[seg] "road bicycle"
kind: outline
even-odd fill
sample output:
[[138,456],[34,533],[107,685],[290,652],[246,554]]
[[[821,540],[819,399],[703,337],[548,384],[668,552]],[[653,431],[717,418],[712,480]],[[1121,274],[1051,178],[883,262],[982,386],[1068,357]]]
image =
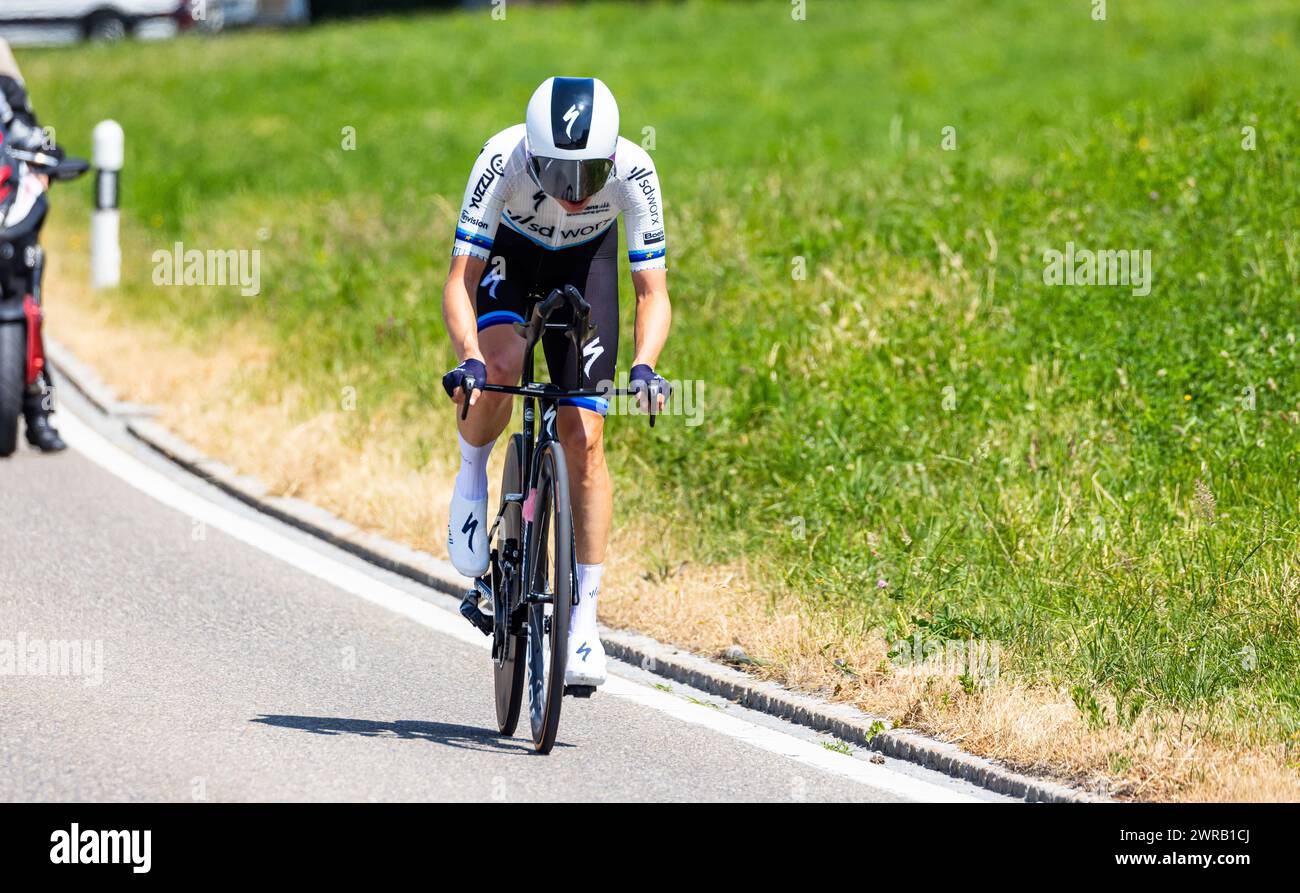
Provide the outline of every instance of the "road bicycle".
[[[587,388],[581,347],[597,334],[590,320],[590,305],[572,285],[554,290],[534,306],[529,322],[513,324],[526,344],[521,387],[465,381],[464,392],[467,396],[476,388],[523,398],[522,431],[511,436],[505,462],[498,513],[488,533],[489,569],[464,596],[460,612],[483,633],[491,636],[497,722],[501,735],[514,735],[526,691],[533,745],[539,753],[550,753],[556,739],[563,696],[590,698],[593,686],[564,686],[571,608],[577,603],[576,556],[566,459],[555,430],[559,399],[634,395],[627,389],[613,391]],[[573,340],[576,390],[534,380],[534,349],[546,332],[560,331]],[[556,311],[567,306],[572,313],[569,322],[550,322]],[[658,391],[652,387],[649,394],[650,424],[654,422]],[[469,399],[462,403],[462,418],[468,417]],[[492,605],[490,614],[480,609],[480,602]]]

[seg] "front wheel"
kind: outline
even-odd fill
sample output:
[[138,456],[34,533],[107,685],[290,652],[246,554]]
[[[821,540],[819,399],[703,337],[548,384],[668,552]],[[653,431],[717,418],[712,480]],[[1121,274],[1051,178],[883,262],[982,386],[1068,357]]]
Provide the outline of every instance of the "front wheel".
[[19,419],[22,414],[23,398],[26,382],[26,339],[25,326],[14,323],[0,323],[0,457],[10,457],[17,449]]
[[536,599],[528,609],[527,649],[530,722],[536,751],[549,754],[556,738],[564,689],[569,624],[574,592],[574,549],[567,469],[563,452],[558,442],[550,442],[544,447],[540,456],[534,490],[528,495],[533,507],[527,577],[531,584],[529,594]]
[[502,481],[500,518],[495,541],[489,547],[495,551],[491,577],[494,607],[493,653],[496,712],[500,734],[507,736],[514,735],[521,709],[525,666],[526,639],[516,616],[522,577],[522,511],[520,502],[508,500],[511,495],[517,496],[523,492],[523,437],[517,433],[510,440]]

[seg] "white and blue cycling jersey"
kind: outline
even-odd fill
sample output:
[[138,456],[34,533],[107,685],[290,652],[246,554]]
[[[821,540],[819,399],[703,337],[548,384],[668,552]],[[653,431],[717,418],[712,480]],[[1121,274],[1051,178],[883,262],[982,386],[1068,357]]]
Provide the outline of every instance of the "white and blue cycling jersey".
[[629,261],[633,272],[666,267],[666,236],[659,178],[647,151],[620,136],[617,143],[614,170],[607,184],[578,213],[570,214],[556,200],[542,192],[526,170],[525,125],[519,124],[501,131],[487,141],[473,166],[457,223],[453,255],[469,255],[488,261],[499,227],[504,225],[542,248],[556,251],[587,243],[601,236],[623,215]]

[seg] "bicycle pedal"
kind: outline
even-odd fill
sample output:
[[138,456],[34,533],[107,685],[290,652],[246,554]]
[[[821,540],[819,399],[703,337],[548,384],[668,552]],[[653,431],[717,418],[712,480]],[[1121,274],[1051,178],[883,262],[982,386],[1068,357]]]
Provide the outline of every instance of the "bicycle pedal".
[[460,606],[460,613],[485,635],[491,635],[494,627],[494,620],[492,616],[483,614],[477,606],[480,594],[475,590],[469,590],[465,595]]
[[596,686],[584,685],[566,685],[564,695],[584,699],[588,699],[592,697],[596,690]]

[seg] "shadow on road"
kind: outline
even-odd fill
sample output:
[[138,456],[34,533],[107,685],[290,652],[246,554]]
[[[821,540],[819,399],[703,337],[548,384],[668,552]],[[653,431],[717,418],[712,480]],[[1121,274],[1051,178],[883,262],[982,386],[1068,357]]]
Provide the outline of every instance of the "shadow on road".
[[[344,718],[283,715],[261,715],[249,721],[278,727],[294,729],[322,735],[352,734],[367,737],[387,737],[423,740],[465,749],[512,753],[532,754],[535,750],[526,739],[505,738],[492,729],[444,723],[415,721],[395,721],[391,722]],[[557,743],[557,748],[571,746]]]

